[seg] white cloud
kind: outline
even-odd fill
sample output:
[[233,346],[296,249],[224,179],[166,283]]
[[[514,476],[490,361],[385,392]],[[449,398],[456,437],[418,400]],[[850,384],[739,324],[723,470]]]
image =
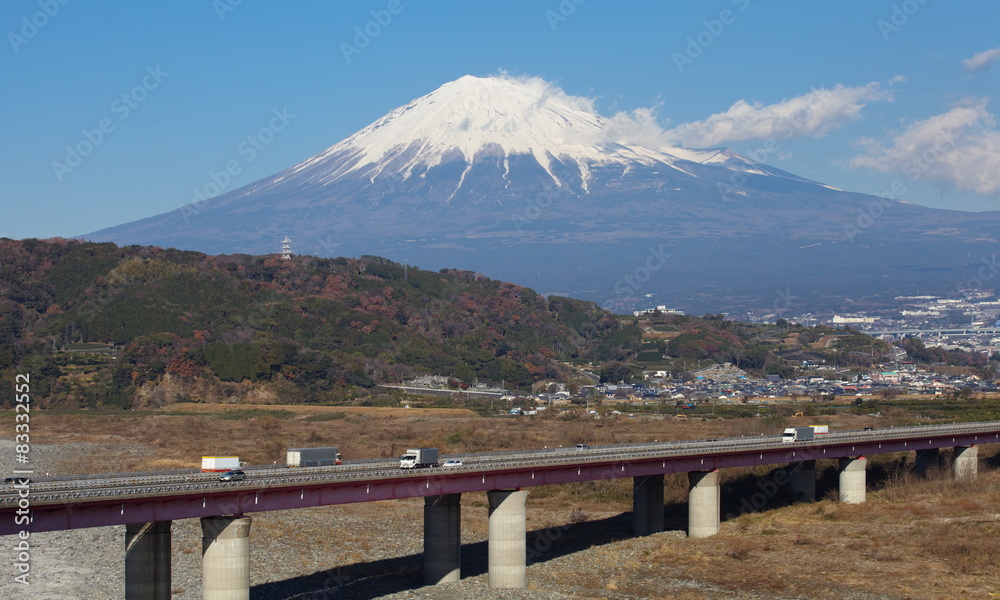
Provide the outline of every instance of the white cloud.
[[610,117],[605,119],[606,124],[602,132],[600,143],[611,143],[634,144],[650,148],[658,148],[664,146],[667,142],[666,136],[655,115],[654,108],[638,108],[630,112],[619,112]]
[[849,87],[838,85],[831,89],[822,88],[813,90],[805,94],[770,105],[751,104],[743,100],[737,102],[724,112],[712,115],[704,120],[681,125],[666,132],[672,140],[689,147],[701,147],[716,146],[724,143],[753,139],[786,139],[805,136],[818,137],[859,118],[862,108],[870,101],[891,101],[891,95],[882,89],[877,82],[858,87]]
[[988,69],[994,63],[1000,60],[1000,47],[981,52],[976,54],[970,58],[963,60],[963,67],[967,70],[981,70]]
[[985,109],[989,99],[969,99],[946,112],[921,121],[913,122],[900,131],[894,132],[886,145],[867,138],[859,141],[866,151],[851,159],[851,166],[869,168],[885,173],[903,173],[913,181],[924,179],[945,183],[961,190],[970,190],[982,194],[991,194],[1000,191],[1000,130],[996,129],[997,119]]

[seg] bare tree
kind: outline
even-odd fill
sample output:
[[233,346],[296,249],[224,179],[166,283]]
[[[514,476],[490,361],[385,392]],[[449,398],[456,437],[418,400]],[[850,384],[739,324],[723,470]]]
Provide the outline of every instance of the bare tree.
[[888,387],[883,389],[879,392],[882,399],[887,400],[892,400],[896,398],[899,394],[900,390],[892,387]]

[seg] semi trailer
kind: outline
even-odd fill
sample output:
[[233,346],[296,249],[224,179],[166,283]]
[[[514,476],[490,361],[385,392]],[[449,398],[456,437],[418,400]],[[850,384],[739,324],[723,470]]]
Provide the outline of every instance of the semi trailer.
[[417,449],[408,449],[400,458],[400,468],[405,469],[417,469],[422,468],[437,467],[439,462],[439,454],[437,448],[419,448]]
[[791,427],[783,430],[782,441],[787,443],[802,441],[809,441],[814,439],[814,431],[813,427]]
[[231,470],[236,470],[241,468],[241,464],[238,456],[203,456],[201,464],[201,472],[225,472]]
[[314,447],[310,448],[292,448],[287,450],[286,455],[286,462],[288,467],[298,467],[321,466],[338,465],[342,464],[342,456],[337,447]]

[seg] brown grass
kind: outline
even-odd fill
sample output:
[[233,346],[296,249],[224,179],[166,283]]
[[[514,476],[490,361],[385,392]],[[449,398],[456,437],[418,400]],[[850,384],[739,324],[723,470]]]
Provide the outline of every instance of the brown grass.
[[175,403],[159,410],[165,412],[215,413],[240,410],[289,411],[299,415],[311,415],[342,412],[352,414],[360,414],[379,417],[438,417],[453,418],[459,416],[477,418],[478,414],[468,409],[458,408],[420,408],[384,407],[335,406],[248,404],[179,403]]
[[[138,443],[152,450],[147,456],[128,457],[101,466],[99,457],[75,464],[76,472],[101,472],[111,470],[189,468],[197,466],[201,455],[234,454],[250,464],[266,464],[283,460],[283,451],[288,447],[329,445],[338,446],[347,459],[394,457],[409,447],[439,447],[443,454],[454,454],[564,446],[586,443],[593,445],[723,437],[730,434],[731,423],[720,421],[698,421],[680,422],[651,417],[593,419],[577,414],[512,418],[486,418],[466,409],[447,409],[206,404],[177,404],[157,411],[109,415],[100,413],[43,411],[32,414],[32,438],[40,442],[88,442],[100,444]],[[668,496],[682,498],[686,493],[686,477],[668,484]],[[591,489],[598,494],[616,487]],[[0,416],[0,423],[11,420],[9,415]]]

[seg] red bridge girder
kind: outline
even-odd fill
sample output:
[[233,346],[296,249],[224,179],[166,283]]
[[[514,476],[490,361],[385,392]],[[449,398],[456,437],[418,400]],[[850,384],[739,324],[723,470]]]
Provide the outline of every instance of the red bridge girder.
[[935,435],[926,433],[910,438],[880,439],[875,434],[870,441],[795,443],[757,450],[735,450],[707,453],[696,456],[643,457],[627,460],[592,462],[582,452],[577,462],[556,465],[487,469],[479,471],[437,469],[388,478],[353,479],[315,484],[295,484],[215,489],[186,495],[151,495],[119,499],[107,498],[30,506],[32,521],[27,527],[15,521],[17,506],[0,505],[0,535],[15,534],[22,530],[36,532],[271,511],[351,503],[503,489],[511,489],[605,479],[797,462],[806,460],[833,459],[888,453],[1000,442],[1000,432]]

